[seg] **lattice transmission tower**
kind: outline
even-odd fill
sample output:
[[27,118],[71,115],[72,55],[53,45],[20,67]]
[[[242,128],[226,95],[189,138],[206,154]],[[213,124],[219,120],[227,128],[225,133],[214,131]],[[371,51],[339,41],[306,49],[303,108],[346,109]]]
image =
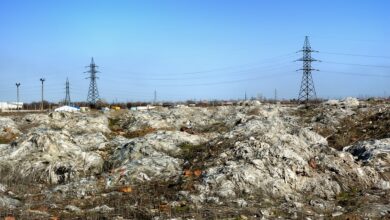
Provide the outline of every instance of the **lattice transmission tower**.
[[90,69],[85,73],[90,73],[90,76],[86,78],[89,79],[90,79],[89,92],[88,90],[87,102],[92,105],[95,105],[99,98],[99,94],[96,80],[99,78],[95,75],[100,71],[97,71],[98,66],[95,63],[93,57],[91,59],[91,62],[89,66],[86,67]]
[[295,61],[302,61],[303,63],[303,68],[296,71],[302,70],[303,72],[301,84],[298,99],[299,102],[303,102],[308,103],[308,101],[312,99],[316,99],[316,92],[311,72],[314,71],[318,71],[317,69],[313,69],[311,65],[312,62],[319,61],[319,60],[312,58],[311,55],[312,52],[317,52],[319,51],[312,50],[310,45],[309,38],[307,35],[305,38],[303,49],[297,52],[303,52],[303,57]]
[[65,86],[66,90],[66,93],[64,101],[64,105],[69,106],[71,105],[70,92],[70,84],[68,79],[67,77],[66,84],[66,88]]

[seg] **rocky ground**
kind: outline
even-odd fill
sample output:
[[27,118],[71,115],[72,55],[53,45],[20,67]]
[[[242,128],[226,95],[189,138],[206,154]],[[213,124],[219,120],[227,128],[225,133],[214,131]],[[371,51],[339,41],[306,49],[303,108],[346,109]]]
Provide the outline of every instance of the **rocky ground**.
[[17,219],[231,219],[330,219],[390,219],[390,103],[376,101],[359,101],[353,98],[343,100],[332,100],[313,106],[293,106],[244,102],[239,106],[200,108],[195,107],[163,108],[146,111],[129,111],[125,110],[108,112],[31,114],[12,114],[0,116],[0,217],[13,216]]

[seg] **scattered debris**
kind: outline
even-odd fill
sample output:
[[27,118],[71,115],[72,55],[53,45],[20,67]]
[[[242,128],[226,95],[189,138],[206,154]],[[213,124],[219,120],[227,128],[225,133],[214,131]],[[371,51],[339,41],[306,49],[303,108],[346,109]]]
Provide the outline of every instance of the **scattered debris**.
[[313,219],[355,217],[383,218],[390,217],[388,202],[390,198],[390,111],[387,102],[368,102],[347,97],[343,100],[331,100],[315,106],[298,106],[278,104],[263,105],[256,101],[245,101],[236,106],[202,107],[155,108],[144,111],[132,111],[128,110],[76,112],[60,111],[44,114],[8,115],[0,118],[0,217],[16,218],[75,219],[87,216],[114,219],[214,219],[300,218],[309,217]]

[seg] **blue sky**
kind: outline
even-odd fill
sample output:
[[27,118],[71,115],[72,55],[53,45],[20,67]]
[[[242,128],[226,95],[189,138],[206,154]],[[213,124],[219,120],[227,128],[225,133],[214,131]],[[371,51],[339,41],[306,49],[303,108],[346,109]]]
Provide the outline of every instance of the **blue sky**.
[[313,75],[318,96],[324,98],[338,98],[348,96],[377,96],[390,95],[390,46],[389,42],[390,0],[338,0],[296,1],[266,0],[196,0],[192,0],[86,1],[75,0],[41,1],[1,0],[0,5],[0,101],[14,101],[16,97],[16,82],[20,82],[21,99],[26,102],[40,100],[40,78],[45,77],[45,99],[56,102],[64,98],[66,77],[70,80],[72,101],[82,101],[86,99],[89,84],[85,67],[93,56],[100,70],[98,84],[100,97],[108,101],[149,101],[153,99],[153,91],[157,90],[158,100],[217,99],[232,99],[243,98],[246,91],[248,97],[260,95],[271,98],[277,88],[279,98],[297,98],[302,74],[294,70],[301,68],[301,63],[294,61],[302,54],[296,53],[302,46],[305,34],[309,36],[313,48],[321,52],[312,55],[324,62],[312,64],[321,71]]

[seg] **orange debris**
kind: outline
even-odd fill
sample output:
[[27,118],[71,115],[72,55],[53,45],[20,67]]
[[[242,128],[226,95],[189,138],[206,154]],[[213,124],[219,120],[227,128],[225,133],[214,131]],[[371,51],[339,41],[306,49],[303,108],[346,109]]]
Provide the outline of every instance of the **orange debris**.
[[189,177],[191,177],[193,173],[192,172],[191,170],[184,170],[184,176]]
[[194,171],[194,175],[198,177],[202,174],[202,171],[198,169]]
[[132,188],[129,186],[125,186],[127,187],[123,187],[118,190],[121,192],[128,193],[132,192]]
[[309,166],[314,169],[318,168],[317,167],[316,161],[312,158],[309,160]]

